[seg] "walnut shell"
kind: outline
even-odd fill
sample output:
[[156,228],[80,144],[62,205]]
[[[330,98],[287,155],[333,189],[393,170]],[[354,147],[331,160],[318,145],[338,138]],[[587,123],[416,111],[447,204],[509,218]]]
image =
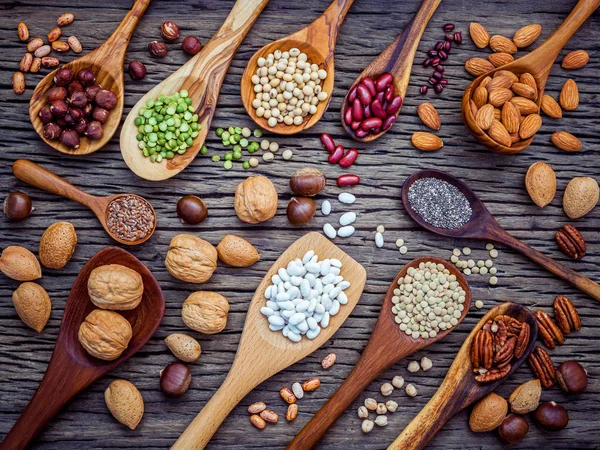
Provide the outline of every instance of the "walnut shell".
[[41,237],[38,254],[41,262],[45,267],[52,269],[62,269],[68,263],[74,252],[77,242],[77,237],[74,226],[68,222],[56,222],[48,227]]
[[0,271],[10,278],[19,281],[30,281],[41,278],[42,274],[40,265],[37,259],[33,253],[23,247],[17,246],[9,246],[4,249],[0,255]]
[[100,359],[110,361],[118,358],[127,347],[132,336],[132,329],[130,323],[122,316],[115,312],[98,309],[91,311],[80,326],[78,334],[79,341],[84,348],[90,355]]
[[117,264],[98,266],[91,273],[88,280],[88,293],[92,302],[99,308],[110,310],[130,310],[136,308],[141,301],[144,287],[141,275],[136,271],[124,266]]
[[114,380],[105,391],[104,396],[107,407],[116,420],[133,430],[135,429],[141,420],[144,412],[144,404],[143,399],[138,389],[131,383],[125,380]]
[[197,340],[186,334],[176,333],[168,336],[164,340],[173,355],[182,361],[187,362],[194,362],[200,357],[201,351],[201,347]]
[[217,251],[213,245],[206,241],[195,236],[187,234],[181,234],[174,237],[170,243],[170,248],[166,256],[165,265],[170,274],[183,281],[195,283],[203,283],[209,280],[217,266]]
[[29,282],[25,282],[20,285],[16,291],[12,294],[13,304],[18,315],[26,325],[40,333],[42,332],[49,318],[51,310],[51,300],[44,288],[37,283]]
[[213,334],[221,332],[226,326],[229,308],[229,304],[226,298],[217,293],[208,291],[198,291],[191,294],[184,303],[182,309],[182,317],[185,324],[192,329],[207,334]]
[[248,267],[260,260],[260,255],[253,245],[241,237],[229,234],[225,236],[218,245],[217,248],[218,255],[220,260],[229,265],[235,267]]
[[508,410],[508,404],[506,400],[500,396],[492,392],[476,403],[471,413],[469,421],[469,426],[473,432],[485,432],[493,430],[500,426],[507,414]]
[[255,224],[266,221],[274,216],[277,210],[278,196],[277,192],[272,182],[266,176],[256,176],[254,177],[249,177],[238,185],[235,194],[235,211],[239,218],[246,223]]

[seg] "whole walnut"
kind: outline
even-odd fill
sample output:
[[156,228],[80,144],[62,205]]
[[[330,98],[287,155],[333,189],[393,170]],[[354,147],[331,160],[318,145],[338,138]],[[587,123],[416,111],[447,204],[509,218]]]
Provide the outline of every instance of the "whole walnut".
[[167,269],[174,277],[186,282],[199,283],[203,283],[209,280],[217,266],[217,250],[213,245],[206,241],[195,236],[187,234],[181,234],[174,237],[170,243],[170,248],[166,255],[165,264]]
[[119,357],[127,347],[132,336],[132,328],[129,322],[122,316],[115,312],[97,309],[89,314],[79,328],[78,337],[79,341],[84,348],[90,355],[103,360],[111,361]]
[[88,293],[92,302],[99,308],[110,310],[130,310],[136,308],[141,301],[144,287],[141,275],[133,269],[117,264],[98,266],[91,273],[88,280]]
[[271,218],[276,214],[278,201],[278,194],[272,182],[266,176],[256,176],[254,177],[249,177],[238,185],[235,195],[235,211],[239,218],[246,223],[255,224],[266,221]]
[[217,293],[208,291],[198,291],[191,294],[184,303],[182,309],[182,317],[185,324],[192,329],[207,334],[213,334],[221,332],[226,326],[229,308],[229,304],[226,298]]

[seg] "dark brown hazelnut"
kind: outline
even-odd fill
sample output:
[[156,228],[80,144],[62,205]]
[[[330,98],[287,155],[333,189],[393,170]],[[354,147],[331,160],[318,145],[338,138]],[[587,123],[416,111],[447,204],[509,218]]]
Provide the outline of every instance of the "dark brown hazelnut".
[[202,48],[202,45],[199,39],[194,36],[187,36],[182,42],[182,50],[186,53],[190,55],[194,55],[200,52]]
[[191,372],[188,366],[180,362],[175,362],[170,364],[160,372],[160,388],[166,395],[176,397],[183,395],[188,389],[191,383]]
[[102,138],[103,134],[103,130],[102,125],[99,121],[93,121],[88,124],[84,134],[91,140],[97,140]]
[[43,134],[46,139],[51,140],[55,140],[59,138],[62,131],[61,127],[58,124],[54,123],[49,123],[44,126],[44,129]]
[[293,197],[290,201],[287,208],[287,215],[289,222],[295,225],[300,225],[308,223],[314,216],[316,209],[315,203],[312,199],[304,197]]
[[162,57],[166,56],[167,52],[167,47],[165,43],[157,41],[153,41],[148,44],[148,49],[150,54],[154,56],[161,57]]
[[57,70],[54,76],[54,83],[60,87],[68,85],[74,78],[74,73],[71,69],[63,67],[63,68]]
[[63,117],[67,114],[68,110],[68,104],[63,100],[58,100],[51,102],[50,109],[51,112],[54,117]]
[[293,174],[290,180],[290,187],[295,194],[303,196],[313,196],[320,192],[326,186],[326,177],[321,171],[311,168],[303,168]]
[[534,411],[533,416],[535,422],[543,430],[552,432],[561,430],[568,425],[569,419],[567,410],[553,401],[540,404],[538,408]]
[[177,214],[183,223],[195,225],[205,220],[208,214],[207,208],[203,201],[197,196],[188,195],[181,198],[177,204]]
[[84,91],[86,95],[90,101],[94,101],[97,94],[100,91],[101,87],[97,85],[92,85],[94,86],[90,86],[86,87]]
[[28,217],[33,209],[31,199],[24,193],[16,191],[9,194],[6,198],[3,205],[3,210],[8,219],[12,221],[22,221]]
[[87,68],[80,70],[77,75],[77,79],[85,86],[89,86],[94,84],[96,80],[96,76],[91,68]]
[[57,117],[54,122],[61,128],[61,132],[62,130],[63,129],[68,128],[68,125],[62,117]]
[[144,64],[139,61],[133,61],[129,62],[129,73],[132,79],[137,80],[139,80],[144,79],[147,73],[147,70]]
[[43,106],[40,110],[38,114],[39,117],[42,122],[46,124],[52,122],[53,118],[53,116],[49,106]]
[[83,135],[84,134],[86,129],[87,129],[88,121],[84,118],[80,120],[79,120],[74,127],[74,129],[79,135]]
[[498,429],[499,436],[501,440],[510,445],[519,442],[525,437],[529,430],[529,426],[527,421],[522,415],[509,414],[503,421]]
[[588,382],[588,378],[586,370],[576,361],[571,360],[562,363],[558,368],[556,374],[558,383],[562,390],[568,393],[578,394],[582,393],[586,390]]
[[92,117],[94,107],[93,106],[91,103],[89,103],[83,108],[84,116],[90,118]]
[[71,115],[68,111],[67,113],[63,118],[69,127],[73,127],[75,125],[76,121]]
[[62,131],[60,135],[60,142],[64,145],[72,149],[76,149],[79,147],[80,141],[78,133],[74,130],[70,129],[67,129]]
[[96,107],[93,112],[93,119],[103,124],[107,122],[110,113],[108,110],[98,107]]
[[56,100],[63,100],[67,97],[67,91],[64,87],[60,87],[56,86],[58,87],[53,87],[48,90],[46,94],[47,99],[50,103]]
[[177,40],[180,36],[180,30],[178,25],[172,21],[165,21],[161,27],[161,33],[163,38],[167,40],[172,41]]
[[78,108],[69,108],[68,113],[72,118],[74,122],[75,123],[79,122],[84,116],[83,110]]
[[112,92],[108,90],[104,89],[100,89],[97,94],[95,100],[96,105],[107,110],[111,110],[115,107],[117,103],[117,99],[116,95]]
[[83,91],[76,91],[71,94],[69,101],[71,105],[72,106],[78,108],[83,108],[88,102],[89,101],[87,96],[86,95]]
[[74,80],[69,84],[67,89],[69,94],[72,94],[73,92],[82,91],[84,90],[84,86],[83,85],[80,81],[76,80]]

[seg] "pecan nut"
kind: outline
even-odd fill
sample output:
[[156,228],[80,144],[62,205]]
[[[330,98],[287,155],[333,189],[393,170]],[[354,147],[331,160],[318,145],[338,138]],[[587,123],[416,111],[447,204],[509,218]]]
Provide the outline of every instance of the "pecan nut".
[[554,385],[556,378],[556,372],[552,361],[546,350],[540,347],[535,347],[535,348],[530,355],[528,361],[533,374],[538,379],[539,379],[543,387],[548,388]]
[[506,315],[500,315],[495,318],[496,321],[501,321],[505,323],[507,328],[509,338],[510,337],[518,335],[521,329],[521,322],[513,317]]
[[508,336],[508,329],[506,323],[502,320],[497,318],[493,321],[491,329],[494,334],[494,338],[493,342],[494,352],[498,352],[505,344],[507,340]]
[[478,375],[474,378],[479,382],[484,383],[492,382],[503,378],[509,373],[511,369],[511,365],[509,364],[504,367],[500,369],[492,369]]
[[574,305],[567,297],[559,295],[555,298],[554,307],[555,318],[558,325],[563,334],[568,334],[572,331],[578,331],[581,327],[581,319]]
[[500,369],[504,367],[509,364],[513,357],[516,343],[517,340],[516,337],[512,337],[507,340],[505,344],[496,354],[493,362],[496,367]]
[[493,338],[491,332],[481,329],[475,336],[471,350],[471,358],[474,372],[478,372],[480,368],[488,369],[492,366],[493,360]]
[[530,339],[530,327],[528,323],[522,322],[521,329],[519,333],[515,347],[514,353],[514,357],[518,359],[522,357],[526,350],[528,346]]
[[555,341],[561,346],[564,342],[564,336],[560,329],[548,314],[541,310],[537,310],[534,314],[538,323],[539,333],[542,341],[547,348],[551,349],[555,349]]
[[581,234],[574,226],[566,224],[562,229],[556,232],[555,237],[558,245],[562,252],[573,259],[578,260],[584,257],[587,248],[585,240]]

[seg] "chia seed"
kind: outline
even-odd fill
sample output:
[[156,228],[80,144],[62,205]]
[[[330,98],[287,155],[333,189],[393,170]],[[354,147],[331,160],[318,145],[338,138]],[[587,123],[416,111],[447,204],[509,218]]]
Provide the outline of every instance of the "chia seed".
[[435,227],[449,229],[454,229],[459,228],[469,221],[472,215],[472,210],[469,202],[463,193],[455,186],[445,181],[435,178],[423,178],[415,181],[410,187],[408,193],[408,199],[411,206],[416,213],[426,222]]

